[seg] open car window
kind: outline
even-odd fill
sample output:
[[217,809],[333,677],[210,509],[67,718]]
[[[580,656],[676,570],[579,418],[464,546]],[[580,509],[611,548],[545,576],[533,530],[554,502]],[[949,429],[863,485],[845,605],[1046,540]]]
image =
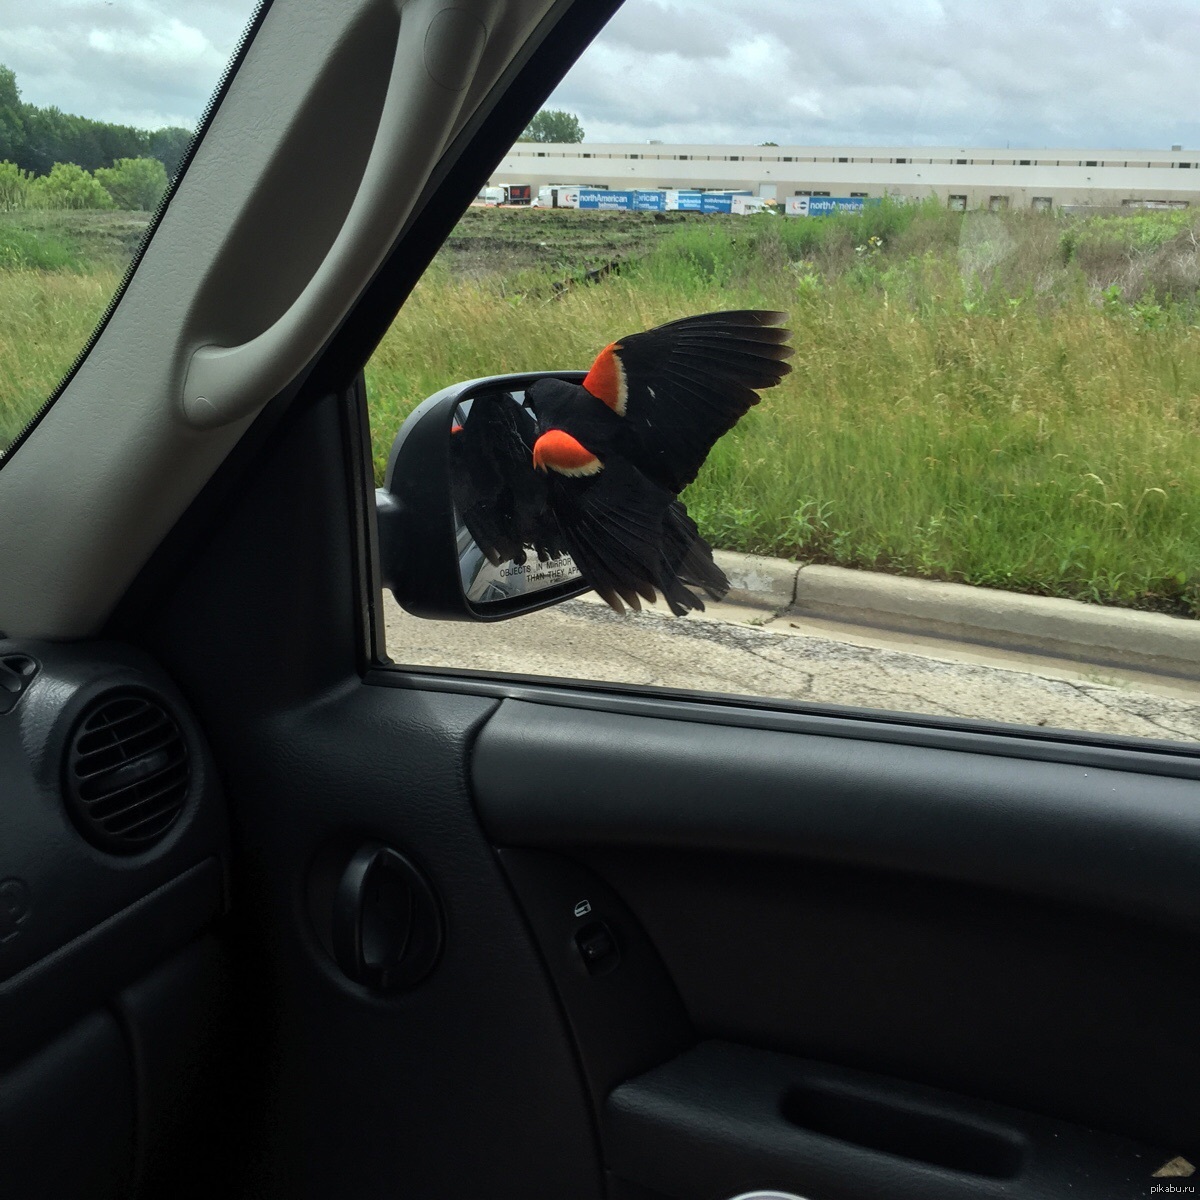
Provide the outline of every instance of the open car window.
[[[620,615],[591,592],[539,613],[478,625],[422,620],[386,598],[387,653],[398,665],[649,685],[1185,742],[1200,739],[1200,475],[1200,357],[1196,355],[1200,133],[1154,85],[1099,95],[1081,79],[1152,76],[1167,62],[1176,99],[1195,95],[1195,44],[1144,13],[1091,22],[1084,40],[1074,22],[959,3],[921,15],[904,6],[870,7],[834,24],[816,6],[706,5],[704,20],[669,3],[628,0],[490,178],[366,367],[377,483],[384,484],[394,435],[420,401],[459,381],[545,370],[587,372],[605,347],[683,317],[723,310],[778,311],[791,334],[791,371],[720,437],[680,496],[729,587],[692,590],[705,607],[674,617],[664,603]],[[551,574],[559,559],[528,544],[528,565],[469,551],[471,529],[460,525],[465,586],[508,603],[514,576]],[[617,80],[642,79],[635,102]]]
[[254,0],[192,5],[173,0],[150,0],[134,5],[77,5],[58,0],[8,9],[0,26],[0,464],[29,429],[89,347],[93,334],[122,290],[135,258],[189,153],[190,144],[256,8]]

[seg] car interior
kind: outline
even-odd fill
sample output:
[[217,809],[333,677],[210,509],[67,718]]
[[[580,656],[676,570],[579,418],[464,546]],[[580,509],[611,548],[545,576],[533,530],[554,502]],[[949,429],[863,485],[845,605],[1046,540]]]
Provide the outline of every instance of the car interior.
[[[13,1200],[182,1196],[560,1200],[961,1200],[1118,1200],[1181,1189],[1200,1152],[1200,757],[1187,743],[520,675],[408,668],[387,659],[379,610],[384,582],[432,618],[480,619],[458,587],[445,475],[404,476],[376,500],[362,365],[490,170],[619,5],[615,0],[269,0],[259,7],[124,286],[63,385],[0,465],[0,1195]],[[575,582],[538,594],[543,606],[579,592]],[[568,380],[586,363],[542,363]]]

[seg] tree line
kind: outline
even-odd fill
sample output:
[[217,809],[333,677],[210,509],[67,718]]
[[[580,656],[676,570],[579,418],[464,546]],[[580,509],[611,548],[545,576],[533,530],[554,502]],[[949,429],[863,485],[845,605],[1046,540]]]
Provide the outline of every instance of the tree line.
[[584,139],[584,131],[577,115],[563,110],[543,109],[532,118],[522,135],[518,138],[518,142],[551,143],[581,143]]
[[23,102],[14,71],[0,64],[0,208],[34,207],[105,208],[109,207],[154,208],[169,178],[177,172],[193,132],[180,126],[145,130],[64,113],[55,106],[42,107]]
[[[171,177],[177,172],[193,132],[180,126],[145,130],[68,114],[53,106],[42,107],[22,102],[14,70],[0,64],[0,211],[30,208],[81,209],[155,209]],[[535,115],[518,141],[581,143],[585,134],[576,114],[547,108]]]

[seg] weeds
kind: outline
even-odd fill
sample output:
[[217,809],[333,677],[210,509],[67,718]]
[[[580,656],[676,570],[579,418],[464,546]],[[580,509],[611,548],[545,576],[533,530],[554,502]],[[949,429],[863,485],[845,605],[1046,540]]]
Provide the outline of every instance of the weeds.
[[0,227],[0,271],[25,270],[56,271],[80,269],[77,250],[63,239],[17,227]]
[[82,273],[72,270],[49,271],[25,269],[0,270],[0,449],[17,436],[73,362],[111,296],[119,277],[113,270]]

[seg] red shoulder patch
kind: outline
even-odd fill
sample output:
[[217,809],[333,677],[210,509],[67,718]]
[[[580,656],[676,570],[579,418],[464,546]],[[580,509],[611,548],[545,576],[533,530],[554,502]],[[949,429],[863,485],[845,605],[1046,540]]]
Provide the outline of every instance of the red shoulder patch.
[[620,415],[624,415],[627,397],[627,386],[624,367],[617,353],[622,348],[620,343],[612,343],[603,349],[594,361],[582,384],[585,389]]
[[551,468],[560,474],[570,476],[592,475],[602,469],[602,463],[578,441],[564,431],[552,428],[537,439],[532,449],[533,468],[544,471]]

